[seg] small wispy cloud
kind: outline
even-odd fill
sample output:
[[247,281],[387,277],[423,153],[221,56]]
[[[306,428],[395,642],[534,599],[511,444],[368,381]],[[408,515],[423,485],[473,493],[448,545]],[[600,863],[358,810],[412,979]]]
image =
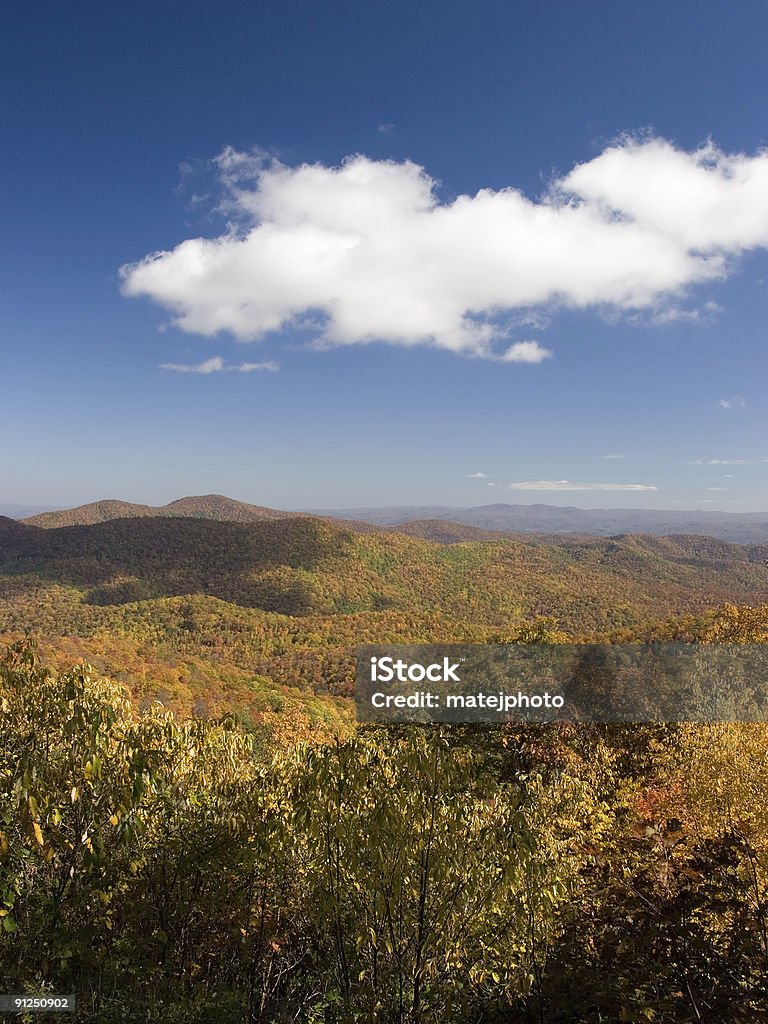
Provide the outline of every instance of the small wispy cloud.
[[499,357],[501,361],[518,363],[537,364],[553,356],[552,351],[543,347],[535,340],[525,340],[513,344]]
[[628,456],[622,453],[609,453],[602,455],[602,458],[606,460],[619,460],[626,459]]
[[470,473],[465,475],[467,479],[487,479],[488,476],[489,475],[481,471]]
[[720,407],[724,409],[743,408],[746,406],[746,401],[742,396],[736,395],[729,398],[721,399],[719,401]]
[[717,313],[722,312],[722,307],[714,301],[707,301],[700,308],[686,309],[673,305],[654,311],[650,321],[658,326],[672,323],[692,323],[711,322]]
[[719,459],[697,459],[689,461],[689,465],[752,465],[768,463],[768,457],[758,457],[756,458],[741,458]]
[[280,366],[274,361],[270,360],[257,363],[244,362],[238,365],[226,366],[223,368],[226,370],[233,370],[238,372],[247,373],[258,371],[277,372]]
[[380,123],[377,127],[377,131],[381,134],[386,134],[386,135],[394,133],[395,129],[395,123]]
[[636,483],[590,482],[574,482],[566,480],[539,480],[510,483],[508,488],[517,490],[550,491],[658,491],[658,486]]
[[160,364],[160,368],[180,373],[186,373],[209,374],[222,371],[224,367],[223,359],[219,356],[215,356],[198,364],[184,364],[168,363]]
[[728,490],[726,489],[728,488],[712,486],[714,487],[708,487],[705,489],[709,492],[722,492]]
[[168,363],[160,364],[160,368],[179,373],[189,373],[206,375],[219,372],[233,372],[248,373],[259,371],[278,372],[279,366],[275,361],[269,361],[254,363],[226,364],[221,356],[215,356],[198,364],[186,364]]

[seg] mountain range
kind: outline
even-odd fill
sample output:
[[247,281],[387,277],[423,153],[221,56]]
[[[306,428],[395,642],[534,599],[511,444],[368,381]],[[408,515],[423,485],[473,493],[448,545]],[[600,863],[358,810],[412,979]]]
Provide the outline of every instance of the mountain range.
[[750,603],[768,600],[767,546],[733,544],[707,537],[631,535],[604,538],[567,535],[552,538],[511,536],[446,544],[378,529],[362,533],[329,519],[292,515],[250,522],[218,521],[210,517],[141,515],[86,525],[43,529],[33,523],[0,518],[0,575],[15,592],[54,585],[73,589],[87,605],[112,606],[198,593],[244,607],[293,616],[354,614],[385,611],[438,613],[452,620],[502,625],[538,614],[552,615],[573,629],[601,629],[701,611],[727,601]]
[[606,536],[628,533],[641,533],[659,536],[681,534],[708,536],[735,543],[756,544],[768,542],[768,512],[742,513],[697,510],[613,509],[588,509],[540,504],[491,504],[471,507],[426,506],[351,508],[332,510],[311,510],[316,514],[398,528],[411,522],[442,521],[496,532],[552,534],[571,533]]
[[383,507],[289,511],[251,504],[220,495],[184,496],[163,506],[153,506],[114,499],[107,499],[69,509],[58,509],[29,515],[23,506],[0,506],[0,514],[43,528],[86,525],[126,518],[186,517],[245,523],[311,516],[333,519],[356,531],[369,532],[377,527],[443,543],[502,539],[510,534],[540,535],[543,541],[564,534],[607,537],[624,534],[643,534],[662,536],[686,534],[709,537],[740,544],[768,544],[768,513],[731,513],[722,511],[629,509],[587,509],[540,504],[494,504],[470,507],[430,506]]
[[[361,643],[485,642],[527,629],[539,615],[551,618],[572,639],[694,638],[726,602],[754,606],[768,601],[768,544],[740,544],[695,534],[622,533],[607,537],[569,532],[505,532],[435,517],[380,524],[286,512],[211,495],[181,499],[160,508],[110,500],[21,520],[0,517],[0,636],[10,639],[31,633],[63,656],[85,657],[126,683],[137,703],[159,699],[190,713],[199,705],[218,713],[258,714],[290,691],[313,720],[332,721],[345,714],[332,701],[354,692],[354,646]],[[538,526],[553,526],[541,516]]]

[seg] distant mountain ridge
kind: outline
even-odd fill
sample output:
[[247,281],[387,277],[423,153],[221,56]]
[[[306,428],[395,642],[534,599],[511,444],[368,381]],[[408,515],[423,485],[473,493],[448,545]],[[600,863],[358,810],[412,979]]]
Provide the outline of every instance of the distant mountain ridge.
[[419,506],[288,511],[248,503],[217,494],[184,497],[158,507],[114,499],[106,499],[70,509],[59,509],[23,518],[19,514],[12,517],[28,524],[45,528],[92,525],[117,519],[172,517],[198,518],[227,522],[249,523],[317,516],[331,520],[357,532],[396,532],[445,544],[473,541],[494,541],[516,534],[542,540],[552,539],[565,534],[606,537],[629,534],[641,534],[658,536],[687,535],[703,536],[740,544],[768,544],[768,513],[737,513],[697,510],[612,509],[588,509],[540,504],[493,504],[465,508],[445,506]]
[[22,519],[31,517],[43,513],[57,510],[58,506],[36,506],[11,502],[9,503],[0,503],[0,516],[16,519]]
[[641,533],[660,536],[689,534],[712,537],[734,543],[749,544],[768,543],[768,512],[748,513],[696,510],[615,509],[589,509],[541,504],[491,504],[466,508],[445,506],[420,506],[310,510],[314,514],[398,528],[413,521],[442,521],[499,533],[527,533],[552,534],[573,533],[607,537],[616,535]]

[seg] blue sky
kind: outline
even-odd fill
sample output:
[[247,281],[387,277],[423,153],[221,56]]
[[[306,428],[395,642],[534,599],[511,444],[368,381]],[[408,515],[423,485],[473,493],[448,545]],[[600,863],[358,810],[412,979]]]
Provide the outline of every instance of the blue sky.
[[0,128],[5,145],[1,173],[0,501],[66,506],[110,496],[159,504],[184,494],[216,492],[277,507],[524,502],[609,506],[768,510],[765,314],[768,276],[767,100],[764,54],[768,9],[763,2],[541,2],[209,4],[7,4],[0,27]]

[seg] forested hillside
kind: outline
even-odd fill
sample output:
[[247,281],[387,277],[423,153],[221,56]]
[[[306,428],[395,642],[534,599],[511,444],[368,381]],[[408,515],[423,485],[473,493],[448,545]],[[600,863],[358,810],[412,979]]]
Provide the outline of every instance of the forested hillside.
[[[0,973],[8,990],[38,994],[75,992],[78,1020],[92,1024],[133,1021],[205,1024],[350,1024],[365,1021],[399,1024],[588,1024],[661,1022],[665,1024],[759,1024],[766,1021],[768,821],[761,796],[768,788],[768,734],[763,726],[699,725],[365,730],[329,744],[247,730],[231,719],[180,719],[157,704],[139,714],[118,685],[81,666],[59,674],[41,665],[28,645],[15,645],[0,665]],[[735,641],[767,636],[768,609],[727,612],[720,625]]]
[[297,616],[385,611],[424,612],[466,622],[504,626],[538,614],[553,615],[568,629],[581,631],[632,625],[654,618],[698,612],[728,600],[751,603],[768,597],[768,572],[764,564],[767,548],[738,546],[702,537],[666,537],[566,538],[556,542],[514,539],[444,545],[394,534],[359,534],[330,521],[306,517],[244,524],[211,520],[154,517],[116,520],[90,526],[44,530],[10,520],[0,520],[0,575],[24,588],[51,582],[77,591],[88,605],[122,605],[144,600],[201,593],[244,607]]
[[[538,538],[444,544],[387,533],[359,534],[328,521],[308,517],[250,524],[177,517],[118,519],[92,526],[43,529],[0,518],[0,632],[12,639],[28,631],[49,641],[48,650],[91,660],[104,672],[123,680],[140,701],[159,697],[184,716],[196,708],[260,716],[273,687],[328,698],[352,694],[354,646],[368,642],[478,641],[517,635],[536,619],[551,619],[572,639],[692,636],[705,624],[712,609],[729,601],[752,605],[768,598],[768,571],[763,564],[765,551],[699,537]],[[338,718],[338,707],[311,711],[313,722]]]
[[571,639],[768,642],[766,550],[692,536],[543,537],[464,540],[449,526],[437,540],[376,531],[365,534],[312,516],[246,523],[180,516],[145,516],[48,529],[0,518],[0,640],[12,645],[0,668],[0,970],[8,990],[77,993],[77,1020],[92,1024],[138,1021],[204,1024],[507,1024],[767,1022],[768,734],[763,726],[712,725],[399,728],[355,727],[351,705],[354,648],[364,642],[482,641],[556,643]]

